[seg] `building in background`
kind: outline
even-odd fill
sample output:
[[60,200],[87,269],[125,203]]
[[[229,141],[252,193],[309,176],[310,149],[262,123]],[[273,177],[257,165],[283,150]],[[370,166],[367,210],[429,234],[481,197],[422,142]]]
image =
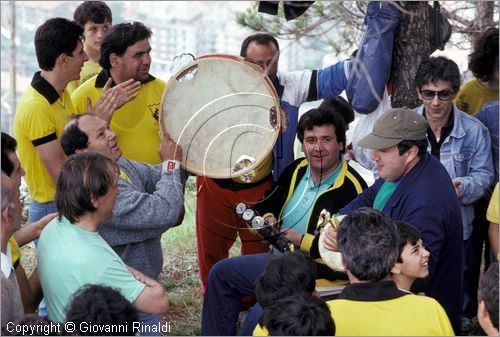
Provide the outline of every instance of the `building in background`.
[[[153,30],[153,35],[151,40],[152,50],[152,74],[167,81],[170,76],[170,66],[173,58],[182,53],[190,53],[196,56],[215,53],[239,54],[241,42],[251,32],[235,23],[236,13],[254,5],[255,1],[109,1],[107,3],[113,11],[113,23],[136,20],[141,21]],[[34,72],[38,70],[33,40],[36,29],[47,19],[53,17],[64,17],[72,19],[73,11],[81,1],[16,1],[14,5],[16,16],[16,55],[16,101],[29,85]],[[11,68],[10,56],[11,14],[10,7],[13,2],[1,1],[1,130],[10,133],[13,116],[12,101],[10,90],[11,82],[9,73]],[[292,41],[280,41],[282,52],[280,59],[280,69],[286,71],[306,68],[306,62],[311,62],[307,55],[310,51],[306,51],[302,46]],[[313,65],[307,64],[307,67],[320,67],[321,63]]]

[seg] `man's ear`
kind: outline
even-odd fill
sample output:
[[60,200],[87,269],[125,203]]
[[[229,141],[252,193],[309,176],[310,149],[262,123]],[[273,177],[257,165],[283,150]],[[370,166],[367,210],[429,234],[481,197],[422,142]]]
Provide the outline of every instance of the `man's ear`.
[[94,208],[99,209],[100,205],[100,199],[95,197],[96,196],[92,196],[91,199],[92,204]]
[[1,223],[6,226],[10,224],[11,220],[11,207],[8,205],[1,213]]
[[116,68],[119,64],[119,56],[115,53],[110,53],[109,58],[110,64],[112,68]]
[[498,331],[499,330],[494,327],[490,317],[490,315],[486,308],[484,300],[483,300],[478,303],[478,308],[477,315],[478,321],[481,327],[488,336],[498,336]]
[[64,67],[67,63],[67,61],[69,56],[64,53],[62,53],[56,58],[55,62],[55,66]]
[[415,146],[411,146],[409,150],[408,148],[407,154],[408,153],[407,163],[411,162],[412,161],[417,157],[418,157],[418,147],[414,145]]
[[392,267],[390,272],[393,274],[401,274],[401,272],[402,272],[400,267],[400,263],[396,262],[396,264]]

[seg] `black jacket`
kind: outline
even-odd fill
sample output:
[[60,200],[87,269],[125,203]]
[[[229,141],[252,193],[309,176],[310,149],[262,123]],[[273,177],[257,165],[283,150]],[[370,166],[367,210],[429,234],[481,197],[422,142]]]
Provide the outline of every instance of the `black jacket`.
[[[338,213],[338,210],[342,208],[358,196],[367,186],[362,177],[351,167],[343,160],[341,171],[331,186],[324,192],[318,196],[314,202],[310,218],[308,220],[307,230],[301,242],[300,249],[309,253],[317,264],[318,278],[325,278],[329,280],[335,280],[341,278],[346,279],[346,275],[337,273],[325,265],[319,256],[318,243],[319,233],[316,232],[317,223],[320,212],[324,209],[328,210],[332,215]],[[293,162],[286,168],[270,190],[266,192],[262,201],[255,205],[255,209],[261,214],[269,213],[273,213],[281,224],[281,214],[286,204],[291,197],[295,189],[306,172],[308,165],[308,161],[304,158],[299,158]]]

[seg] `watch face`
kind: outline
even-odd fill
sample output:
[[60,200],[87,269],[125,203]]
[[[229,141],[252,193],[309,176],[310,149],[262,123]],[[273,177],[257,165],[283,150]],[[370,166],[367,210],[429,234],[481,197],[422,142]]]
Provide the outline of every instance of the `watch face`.
[[243,220],[247,221],[248,222],[252,220],[255,214],[255,212],[251,209],[246,209],[243,214],[242,216]]
[[238,203],[236,206],[236,213],[241,216],[247,208],[245,204],[243,203]]

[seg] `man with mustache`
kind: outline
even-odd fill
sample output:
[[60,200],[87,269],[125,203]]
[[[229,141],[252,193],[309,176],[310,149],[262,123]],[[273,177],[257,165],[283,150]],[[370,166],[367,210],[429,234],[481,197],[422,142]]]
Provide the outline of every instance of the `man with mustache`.
[[161,162],[160,158],[156,150],[160,144],[158,119],[160,104],[165,83],[163,80],[153,77],[149,72],[151,64],[151,49],[150,40],[152,33],[150,29],[140,22],[127,22],[112,26],[107,32],[101,46],[101,54],[99,63],[103,70],[79,87],[72,95],[72,99],[78,112],[87,111],[88,100],[94,104],[100,95],[107,80],[112,79],[114,86],[131,79],[141,82],[141,87],[134,100],[115,111],[113,115],[109,115],[106,121],[110,123],[110,128],[116,133],[118,142],[126,158],[152,164],[157,164]]

